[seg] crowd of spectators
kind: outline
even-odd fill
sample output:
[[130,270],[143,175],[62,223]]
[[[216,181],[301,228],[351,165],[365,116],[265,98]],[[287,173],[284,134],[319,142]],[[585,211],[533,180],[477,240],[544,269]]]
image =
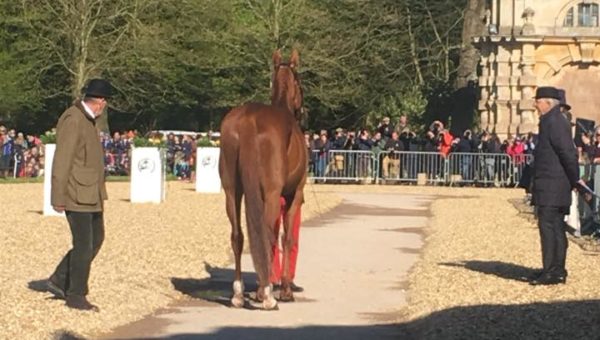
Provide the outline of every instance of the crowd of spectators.
[[13,177],[37,177],[43,175],[44,162],[43,153],[43,146],[39,137],[32,135],[25,135],[21,132],[17,133],[15,129],[8,129],[4,126],[0,124],[0,178]]
[[[44,167],[44,145],[38,136],[22,134],[0,125],[0,178],[13,177],[37,177],[43,175]],[[182,180],[192,180],[196,154],[196,147],[199,134],[184,132],[152,132],[147,137],[148,145],[164,146],[167,172]],[[126,176],[130,174],[131,160],[131,152],[134,141],[139,134],[135,131],[125,131],[121,132],[114,132],[112,135],[100,132],[99,137],[104,151],[105,175],[110,176]],[[209,136],[209,140],[215,143]]]
[[[448,158],[451,153],[501,155],[508,155],[513,164],[519,164],[524,162],[527,155],[533,154],[537,137],[533,134],[510,136],[503,141],[496,134],[485,131],[476,134],[468,130],[458,136],[453,135],[440,121],[434,121],[423,134],[419,134],[410,127],[406,116],[401,116],[396,124],[392,123],[388,117],[384,117],[377,127],[372,132],[365,128],[355,131],[338,128],[330,135],[328,130],[322,130],[317,133],[305,132],[305,142],[310,155],[310,168],[316,177],[327,176],[332,164],[334,169],[353,167],[357,177],[364,177],[368,175],[369,167],[372,157],[366,151],[381,157],[381,174],[383,178],[399,176],[402,157],[406,160],[412,156],[408,155],[401,156],[401,152],[418,152],[433,153],[439,155],[442,160]],[[351,151],[363,151],[352,158],[353,164],[342,164],[343,155],[334,153],[334,160],[329,159],[329,153],[336,150]],[[464,179],[469,177],[472,159],[466,154],[461,160],[460,169]]]
[[[317,133],[305,132],[305,142],[310,155],[310,169],[316,177],[325,176],[331,162],[339,164],[338,168],[343,168],[343,156],[336,155],[334,160],[329,159],[329,151],[341,150],[346,151],[369,151],[381,158],[381,174],[383,178],[396,177],[402,172],[400,153],[404,151],[432,153],[439,154],[443,160],[453,153],[507,154],[514,164],[524,162],[524,155],[532,154],[535,148],[536,136],[530,133],[525,136],[510,136],[502,142],[496,134],[485,131],[477,134],[469,130],[458,136],[453,136],[441,121],[434,121],[423,134],[419,134],[410,127],[406,116],[401,116],[395,124],[385,116],[375,130],[361,129],[357,131],[338,128],[333,131],[322,130]],[[43,175],[44,161],[44,148],[39,138],[32,135],[25,135],[0,125],[0,177],[35,177]],[[197,133],[153,132],[147,136],[151,145],[162,145],[165,150],[167,172],[183,180],[192,180],[196,157]],[[122,176],[130,174],[131,150],[137,131],[113,132],[113,136],[100,132],[100,138],[105,154],[105,165],[106,175]],[[354,158],[352,166],[355,170],[358,177],[366,177],[369,173],[372,156],[367,153],[361,153]],[[588,142],[584,154],[600,163],[600,145]],[[466,156],[460,166],[463,177],[468,177],[472,165]]]
[[[192,180],[195,163],[196,149],[198,135],[194,133],[180,132],[182,133],[172,132],[163,133],[161,132],[153,132],[148,135],[148,141],[150,145],[160,146],[164,147],[167,173],[171,174],[182,180]],[[134,144],[135,132],[130,131],[125,133],[115,132],[112,137],[106,134],[101,136],[102,143],[105,153],[105,167],[107,175],[128,175],[130,171],[131,147]]]

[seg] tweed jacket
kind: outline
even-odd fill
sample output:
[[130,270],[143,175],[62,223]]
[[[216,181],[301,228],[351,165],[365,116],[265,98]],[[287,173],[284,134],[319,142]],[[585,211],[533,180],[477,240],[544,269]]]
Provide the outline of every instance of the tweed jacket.
[[57,136],[56,149],[52,166],[51,205],[56,206],[64,206],[66,211],[87,212],[99,212],[103,210],[103,201],[107,199],[104,174],[104,155],[99,136],[99,132],[95,125],[95,120],[88,116],[79,100],[64,112],[59,119],[57,126]]

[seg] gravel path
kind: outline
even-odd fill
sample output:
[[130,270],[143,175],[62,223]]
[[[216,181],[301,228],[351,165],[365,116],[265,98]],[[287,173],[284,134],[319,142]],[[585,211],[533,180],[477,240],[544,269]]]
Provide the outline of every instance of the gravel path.
[[[211,280],[191,282],[184,289],[197,300],[181,305],[175,305],[169,310],[118,330],[112,334],[106,335],[106,339],[156,338],[199,339],[328,339],[333,336],[348,339],[373,339],[386,338],[394,335],[394,330],[384,326],[386,314],[393,314],[407,302],[402,283],[409,269],[416,261],[422,242],[419,234],[427,223],[432,197],[383,194],[347,194],[343,195],[344,202],[324,217],[312,220],[303,226],[301,233],[300,254],[297,281],[306,288],[306,292],[296,295],[297,303],[280,304],[278,312],[268,312],[244,309],[238,310],[225,306],[231,293],[233,267],[212,270]],[[248,271],[253,270],[249,254],[243,256],[243,267]],[[256,278],[247,272],[246,287],[254,287]]]

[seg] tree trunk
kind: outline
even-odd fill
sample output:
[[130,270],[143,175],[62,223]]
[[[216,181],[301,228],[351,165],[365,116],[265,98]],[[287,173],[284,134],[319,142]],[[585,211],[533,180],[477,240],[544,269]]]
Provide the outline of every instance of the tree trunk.
[[462,38],[462,46],[460,56],[460,63],[457,70],[457,78],[455,84],[455,91],[453,95],[451,115],[452,118],[451,131],[454,135],[462,135],[465,130],[475,127],[477,122],[476,115],[478,103],[478,88],[475,82],[470,82],[477,79],[477,71],[480,58],[480,52],[473,44],[473,38],[485,34],[485,28],[484,18],[485,8],[485,0],[468,0],[467,6],[464,15]]
[[457,72],[457,76],[455,88],[460,89],[466,87],[469,80],[477,78],[477,67],[479,63],[480,57],[479,51],[472,43],[473,38],[485,34],[485,28],[484,16],[485,12],[485,0],[468,0],[467,7],[465,11],[462,36],[462,45],[460,57],[460,63]]

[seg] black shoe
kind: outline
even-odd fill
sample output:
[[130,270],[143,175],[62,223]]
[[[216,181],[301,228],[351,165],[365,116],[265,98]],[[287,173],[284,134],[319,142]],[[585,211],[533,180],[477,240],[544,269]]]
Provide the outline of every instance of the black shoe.
[[[304,288],[296,285],[294,282],[290,283],[290,287],[293,293],[294,292],[303,292],[304,290]],[[281,290],[281,285],[279,284],[273,284],[273,291],[277,291]]]
[[298,286],[293,282],[290,283],[290,287],[293,293],[294,292],[303,292],[304,290],[304,288],[300,286]]
[[542,270],[537,270],[539,271],[536,271],[532,274],[528,276],[524,277],[526,276],[520,277],[528,282],[533,281],[538,279],[543,275],[546,273]]
[[96,306],[90,303],[84,296],[74,295],[70,295],[66,297],[66,305],[70,308],[71,308],[84,311],[90,311],[99,312],[99,308]]
[[560,276],[549,274],[546,273],[541,275],[537,278],[530,281],[529,284],[534,286],[541,285],[550,285],[565,284],[566,282],[566,276]]
[[47,290],[58,298],[63,299],[67,298],[64,289],[60,287],[53,275],[47,280],[46,284]]

